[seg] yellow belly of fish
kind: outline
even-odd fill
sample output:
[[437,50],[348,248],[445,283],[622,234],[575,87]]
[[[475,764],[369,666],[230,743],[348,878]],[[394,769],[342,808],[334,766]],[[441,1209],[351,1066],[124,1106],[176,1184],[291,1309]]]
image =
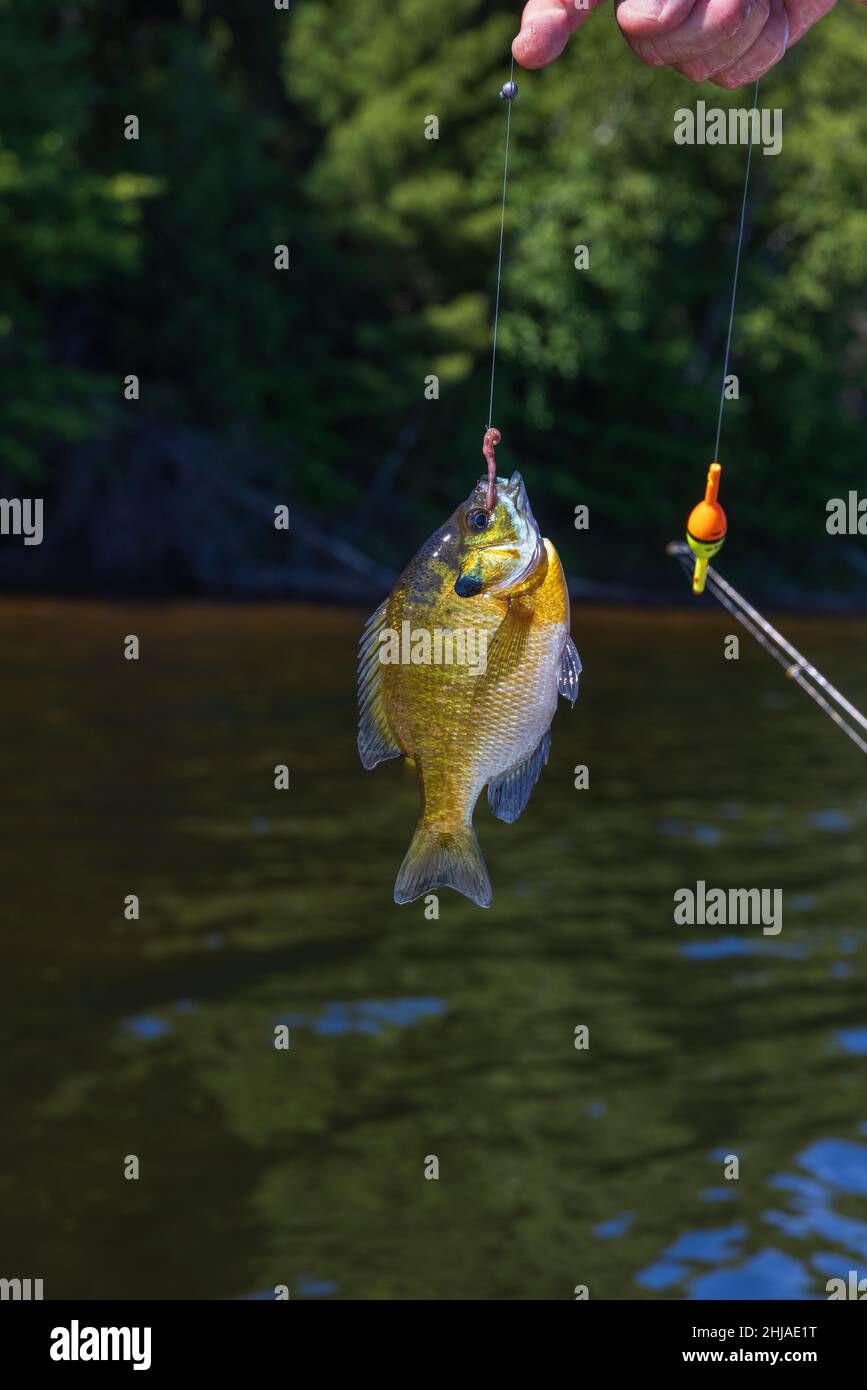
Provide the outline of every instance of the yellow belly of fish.
[[[568,630],[568,598],[562,568],[553,547],[545,541],[549,563],[546,578],[532,597],[532,613],[516,666],[501,676],[478,659],[475,671],[468,663],[424,662],[386,666],[383,691],[389,723],[403,752],[415,760],[419,776],[424,820],[435,830],[469,823],[477,797],[488,782],[501,775],[534,751],[550,724],[556,706],[559,665]],[[407,604],[407,595],[395,592],[389,610],[389,625],[398,631],[406,620],[414,633],[422,629],[446,634],[473,627],[486,638],[484,647],[476,646],[475,655],[487,661],[495,650],[495,639],[508,610],[506,603],[488,595],[463,600],[453,593],[453,577],[445,576],[440,590],[427,604]]]

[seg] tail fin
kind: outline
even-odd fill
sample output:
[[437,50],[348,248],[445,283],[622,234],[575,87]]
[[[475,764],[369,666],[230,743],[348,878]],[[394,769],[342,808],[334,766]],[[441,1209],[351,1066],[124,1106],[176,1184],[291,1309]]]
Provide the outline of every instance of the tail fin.
[[451,831],[436,830],[420,820],[395,882],[394,901],[400,904],[409,902],[439,887],[451,887],[462,893],[480,906],[489,907],[492,901],[492,888],[487,870],[473,826],[462,825]]

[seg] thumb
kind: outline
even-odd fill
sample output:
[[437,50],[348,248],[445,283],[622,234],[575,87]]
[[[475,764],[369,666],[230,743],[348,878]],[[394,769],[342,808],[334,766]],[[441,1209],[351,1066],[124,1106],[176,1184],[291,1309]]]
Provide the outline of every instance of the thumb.
[[522,14],[520,31],[512,45],[512,52],[516,62],[526,69],[537,69],[546,66],[559,56],[571,35],[578,29],[601,0],[528,0]]

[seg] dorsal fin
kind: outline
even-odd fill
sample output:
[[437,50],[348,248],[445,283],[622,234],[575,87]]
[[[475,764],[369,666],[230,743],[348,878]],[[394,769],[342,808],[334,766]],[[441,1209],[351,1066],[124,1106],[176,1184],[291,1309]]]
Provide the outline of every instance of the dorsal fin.
[[388,599],[385,599],[368,620],[359,644],[358,675],[359,723],[358,746],[361,762],[366,769],[371,769],[379,763],[401,755],[401,750],[390,728],[382,697],[382,680],[383,666],[380,656],[382,648],[381,635],[386,625]]

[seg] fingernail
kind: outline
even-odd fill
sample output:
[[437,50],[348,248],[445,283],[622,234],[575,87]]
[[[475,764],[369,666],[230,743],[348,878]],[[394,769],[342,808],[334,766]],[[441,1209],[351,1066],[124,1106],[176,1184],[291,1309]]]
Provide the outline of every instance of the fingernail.
[[623,6],[633,17],[658,20],[667,7],[668,0],[623,0]]

